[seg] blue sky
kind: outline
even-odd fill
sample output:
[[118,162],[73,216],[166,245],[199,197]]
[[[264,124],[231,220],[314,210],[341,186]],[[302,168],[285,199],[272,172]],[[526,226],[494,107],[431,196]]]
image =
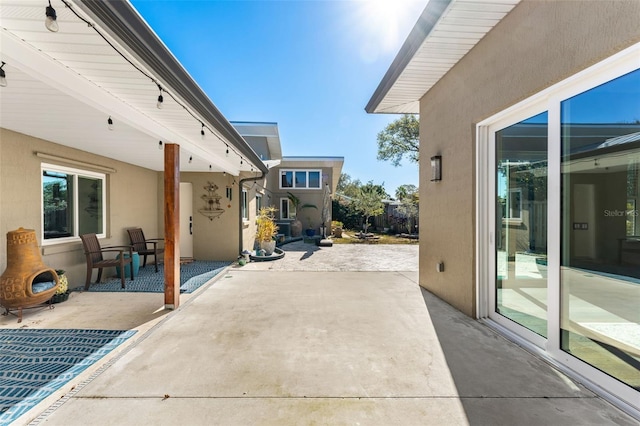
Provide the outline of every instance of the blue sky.
[[186,0],[130,0],[135,7],[229,121],[265,121],[278,123],[284,156],[345,156],[344,172],[364,182],[371,180],[378,184],[383,182],[391,196],[400,184],[418,184],[418,166],[408,162],[399,167],[377,160],[376,134],[399,115],[372,115],[365,113],[364,108],[426,4],[428,0],[380,0],[358,1],[308,0],[252,1]]

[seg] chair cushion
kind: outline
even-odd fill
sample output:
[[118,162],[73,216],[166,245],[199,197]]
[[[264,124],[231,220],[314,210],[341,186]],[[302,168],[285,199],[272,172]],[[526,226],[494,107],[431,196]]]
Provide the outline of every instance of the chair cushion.
[[52,288],[56,285],[56,281],[48,281],[44,282],[32,283],[32,292],[35,294],[42,292],[43,292]]

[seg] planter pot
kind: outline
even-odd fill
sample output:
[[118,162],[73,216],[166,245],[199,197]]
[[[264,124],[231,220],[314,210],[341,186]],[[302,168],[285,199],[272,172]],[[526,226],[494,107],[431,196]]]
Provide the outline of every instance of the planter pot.
[[270,256],[274,252],[276,245],[276,241],[272,240],[273,241],[263,241],[259,243],[260,249],[264,250],[266,256]]
[[294,220],[290,225],[290,232],[292,237],[299,237],[302,233],[302,223],[298,220]]
[[69,296],[69,292],[67,290],[67,292],[59,294],[54,294],[51,299],[51,302],[54,303],[60,303],[65,301],[68,300]]
[[313,237],[315,234],[315,229],[306,229],[305,232],[308,237]]
[[338,227],[337,227],[333,229],[333,235],[337,238],[342,238],[342,228]]

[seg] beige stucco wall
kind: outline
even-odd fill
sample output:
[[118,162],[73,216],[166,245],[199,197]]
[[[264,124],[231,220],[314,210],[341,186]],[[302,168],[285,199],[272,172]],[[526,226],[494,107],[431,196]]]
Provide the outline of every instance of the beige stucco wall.
[[[116,173],[107,173],[107,238],[100,243],[104,245],[129,244],[125,228],[137,226],[142,227],[146,234],[156,234],[159,229],[158,214],[158,201],[156,187],[158,173],[153,171],[49,142],[5,129],[0,129],[0,225],[0,272],[6,268],[6,233],[21,227],[35,230],[39,244],[42,244],[41,214],[41,162],[75,168],[98,171],[91,168],[88,164],[95,164],[115,169]],[[42,248],[44,262],[54,268],[67,270],[71,288],[85,284],[86,265],[80,241],[77,242],[49,245]],[[50,160],[45,160],[36,156],[36,151],[87,163],[87,167]],[[114,270],[108,270],[104,273],[109,276]]]
[[[420,197],[422,201],[420,212],[420,284],[470,316],[475,316],[475,125],[484,119],[602,60],[640,40],[640,1],[523,1],[422,98],[420,104]],[[443,181],[430,183],[430,157],[437,154],[443,157]],[[440,260],[446,265],[443,273],[436,272],[436,265]]]
[[[193,257],[198,260],[235,260],[237,256],[238,228],[238,186],[233,184],[233,177],[229,177],[221,173],[186,173],[182,172],[179,181],[192,183],[193,195],[192,211],[193,215]],[[217,194],[221,196],[220,202],[221,208],[226,211],[218,217],[211,220],[197,211],[205,207],[205,202],[201,197],[208,193],[204,188],[209,181],[218,186]],[[233,186],[232,200],[226,199],[226,186]]]
[[[334,168],[325,166],[319,161],[315,163],[310,162],[306,162],[298,164],[292,161],[285,163],[280,167],[273,168],[269,173],[268,178],[268,190],[272,203],[276,208],[280,209],[280,199],[288,197],[287,193],[290,192],[298,197],[302,204],[312,204],[318,208],[305,208],[297,212],[297,219],[301,221],[304,229],[308,228],[310,222],[317,235],[320,232],[321,218],[324,189],[324,183],[328,184],[329,188],[333,188],[334,184],[333,180]],[[317,189],[296,189],[292,188],[280,189],[280,169],[311,170],[320,170],[322,178],[321,188]],[[278,219],[281,216],[279,210],[276,214]]]

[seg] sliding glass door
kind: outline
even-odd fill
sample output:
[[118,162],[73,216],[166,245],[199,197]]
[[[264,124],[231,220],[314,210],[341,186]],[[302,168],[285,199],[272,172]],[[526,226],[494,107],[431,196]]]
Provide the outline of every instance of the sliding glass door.
[[574,373],[585,383],[590,383],[640,411],[640,71],[637,60],[639,45],[626,53],[597,65],[479,124],[478,134],[478,307],[479,317],[488,319],[524,345],[544,354]]
[[562,220],[561,237],[561,349],[640,391],[640,230],[638,216],[638,200],[640,196],[640,70],[637,70],[565,100],[561,104],[561,185]]
[[546,338],[547,332],[547,140],[548,126],[547,113],[544,112],[496,132],[495,187],[495,232],[496,236],[495,253],[495,312]]

